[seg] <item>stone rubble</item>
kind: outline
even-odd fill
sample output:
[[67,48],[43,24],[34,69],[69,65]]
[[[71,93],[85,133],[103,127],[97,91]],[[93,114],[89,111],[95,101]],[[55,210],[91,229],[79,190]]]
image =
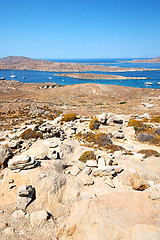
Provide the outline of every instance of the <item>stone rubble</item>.
[[[26,239],[28,240],[37,238],[42,239],[76,240],[81,239],[112,239],[135,240],[134,236],[137,236],[136,240],[144,240],[143,233],[148,231],[148,236],[156,236],[156,240],[160,239],[160,229],[158,224],[160,217],[160,170],[159,157],[146,157],[145,155],[137,152],[142,149],[150,149],[149,143],[143,142],[139,142],[135,135],[134,128],[127,125],[130,116],[121,115],[109,113],[103,113],[96,116],[100,124],[100,128],[94,131],[89,129],[90,118],[82,117],[69,122],[61,122],[62,116],[57,117],[53,120],[44,120],[42,124],[27,121],[20,126],[11,130],[6,133],[4,143],[0,145],[0,161],[2,168],[0,175],[0,212],[2,220],[0,220],[0,239],[7,239],[9,235],[14,239]],[[93,138],[87,142],[84,138],[79,139],[78,136],[83,135],[89,138],[94,133],[106,133],[110,141],[100,146],[94,142]],[[27,129],[32,129],[32,131],[41,133],[43,138],[20,139],[20,135]],[[81,155],[89,151],[94,153],[95,158],[88,158],[80,160]],[[142,119],[150,117],[145,114],[140,116],[134,116],[134,119]],[[42,113],[33,108],[31,111],[36,115]],[[102,228],[103,224],[106,226],[100,234],[98,229]],[[112,147],[108,150],[104,149],[106,145]],[[113,150],[116,145],[122,148]],[[154,145],[153,149],[158,151],[158,147]],[[10,209],[5,207],[10,205]],[[153,202],[155,205],[153,211]],[[88,229],[85,228],[88,223]],[[146,240],[152,239],[149,237]]]

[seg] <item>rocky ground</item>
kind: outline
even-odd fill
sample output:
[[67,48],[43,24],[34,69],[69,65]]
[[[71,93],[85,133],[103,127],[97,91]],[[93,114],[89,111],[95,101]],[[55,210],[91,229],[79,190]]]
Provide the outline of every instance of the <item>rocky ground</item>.
[[[160,118],[144,112],[137,114],[113,113],[106,111],[100,114],[94,114],[95,108],[88,116],[72,113],[63,114],[60,108],[53,110],[50,106],[44,107],[32,104],[40,91],[50,99],[51,95],[55,97],[53,89],[40,88],[44,86],[39,84],[39,90],[35,84],[33,89],[25,87],[27,98],[32,99],[32,90],[35,96],[29,104],[23,105],[18,109],[19,100],[14,102],[13,98],[9,100],[3,100],[2,110],[9,108],[8,112],[1,112],[0,151],[1,175],[0,186],[0,239],[17,239],[30,240],[34,239],[65,240],[104,240],[116,239],[123,240],[160,240],[160,126]],[[56,91],[66,91],[65,87],[57,87]],[[97,85],[95,91],[99,93],[102,85]],[[84,89],[89,88],[96,86],[86,84]],[[20,84],[19,96],[23,95]],[[71,106],[65,111],[73,110]]]
[[160,89],[144,89],[128,87],[110,85],[92,84],[93,83],[64,86],[60,87],[53,83],[38,84],[30,83],[22,83],[15,81],[8,81],[2,80],[0,83],[0,112],[6,114],[10,111],[19,111],[20,109],[29,108],[36,106],[43,108],[49,107],[52,111],[57,110],[65,112],[63,113],[71,112],[75,112],[83,116],[91,116],[105,112],[110,112],[118,114],[135,114],[148,113],[152,115],[159,114],[160,104]]

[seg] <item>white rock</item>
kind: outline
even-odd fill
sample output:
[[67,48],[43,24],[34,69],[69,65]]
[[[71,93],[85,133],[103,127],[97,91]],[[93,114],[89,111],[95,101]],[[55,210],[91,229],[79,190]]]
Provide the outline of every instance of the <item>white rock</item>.
[[24,217],[25,213],[25,212],[21,210],[17,210],[13,212],[12,217],[15,218],[20,218]]
[[13,234],[15,230],[11,227],[9,227],[5,229],[4,230],[3,232],[7,235],[12,235]]
[[110,187],[115,188],[115,186],[111,178],[107,178],[106,180],[105,178],[105,183],[109,185]]
[[101,124],[105,124],[107,120],[107,114],[105,113],[101,113],[103,114],[97,115],[97,117],[98,119]]
[[99,158],[98,161],[98,169],[104,169],[105,167],[105,160],[103,158]]
[[160,199],[160,184],[156,184],[158,185],[154,185],[148,189],[148,194],[150,199],[151,198],[152,200],[156,200]]
[[87,159],[86,166],[91,167],[97,167],[98,165],[96,160],[88,160]]
[[92,171],[91,167],[85,167],[82,172],[88,175],[90,175]]
[[36,211],[32,213],[31,212],[30,219],[30,220],[32,227],[37,226],[39,226],[47,221],[48,215],[48,213],[44,210],[39,210],[41,211]]
[[71,175],[76,176],[79,174],[80,170],[77,166],[75,166],[71,169],[70,173]]

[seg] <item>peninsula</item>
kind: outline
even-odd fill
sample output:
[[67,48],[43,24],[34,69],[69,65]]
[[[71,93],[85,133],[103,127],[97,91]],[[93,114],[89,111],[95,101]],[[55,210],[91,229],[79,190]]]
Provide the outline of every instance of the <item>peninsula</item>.
[[110,80],[117,79],[121,80],[134,79],[132,80],[141,79],[147,79],[147,77],[128,77],[116,75],[112,75],[100,74],[84,73],[64,73],[60,74],[55,74],[53,75],[65,77],[70,77],[72,78],[86,80],[84,79],[96,80],[105,79]]

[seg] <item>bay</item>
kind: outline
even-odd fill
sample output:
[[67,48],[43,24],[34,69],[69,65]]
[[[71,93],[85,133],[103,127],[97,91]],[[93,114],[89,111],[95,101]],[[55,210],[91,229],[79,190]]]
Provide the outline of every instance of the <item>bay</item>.
[[[55,76],[54,74],[62,73],[60,72],[46,72],[42,71],[24,70],[14,70],[14,73],[17,77],[12,79],[22,82],[29,83],[42,83],[51,82],[62,85],[66,85],[86,83],[96,83],[112,85],[117,85],[133,87],[147,88],[151,88],[160,89],[160,85],[156,84],[160,81],[160,71],[146,71],[124,72],[113,72],[115,73],[107,72],[88,72],[91,73],[103,74],[114,75],[119,75],[129,77],[146,77],[149,79],[141,79],[135,80],[131,79],[123,80],[103,80],[105,79],[97,80],[88,80],[77,79],[66,77]],[[134,59],[45,59],[47,60],[59,62],[76,62],[82,64],[94,64],[108,66],[128,67],[143,68],[141,67],[149,68],[153,68],[160,69],[160,63],[129,63],[124,61],[129,61]],[[11,70],[0,70],[0,78],[4,76],[7,80],[11,80]],[[151,82],[154,84],[152,85],[147,85],[143,84],[146,82]]]

